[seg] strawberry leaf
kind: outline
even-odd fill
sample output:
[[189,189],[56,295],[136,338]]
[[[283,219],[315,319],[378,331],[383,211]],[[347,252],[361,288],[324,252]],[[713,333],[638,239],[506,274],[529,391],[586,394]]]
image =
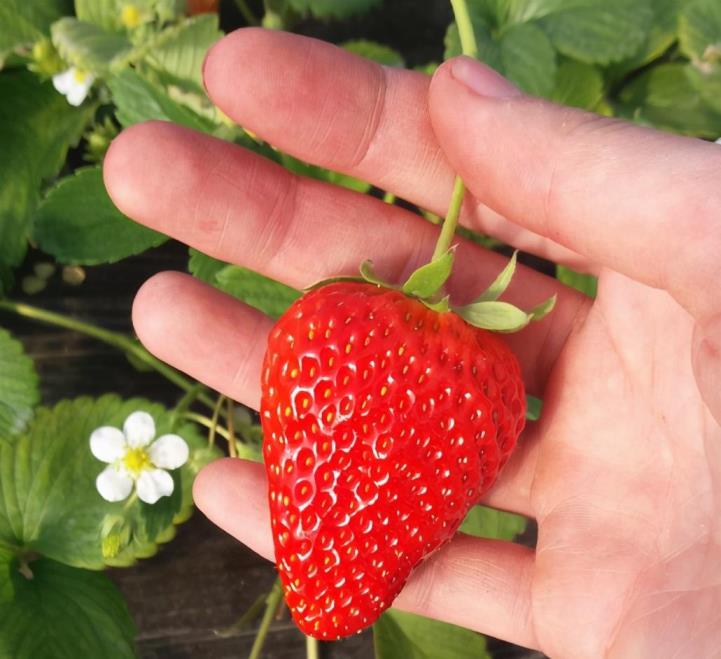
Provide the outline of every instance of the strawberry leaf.
[[454,261],[454,256],[453,249],[450,249],[438,258],[423,266],[414,271],[403,285],[401,289],[405,294],[415,296],[421,298],[430,298],[444,285],[451,273]]
[[32,360],[25,352],[22,345],[4,330],[0,328],[0,363],[2,367],[0,371],[0,441],[10,441],[25,429],[33,414],[33,409],[39,400],[38,377]]

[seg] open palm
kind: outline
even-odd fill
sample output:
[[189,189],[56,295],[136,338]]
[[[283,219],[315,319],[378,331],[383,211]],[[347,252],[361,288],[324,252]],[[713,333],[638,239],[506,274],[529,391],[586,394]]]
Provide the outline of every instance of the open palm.
[[[599,274],[599,293],[595,302],[534,271],[521,268],[507,298],[527,307],[557,292],[560,303],[549,319],[508,338],[521,362],[529,392],[545,397],[543,419],[529,428],[486,503],[535,518],[540,528],[537,549],[460,535],[417,570],[395,604],[562,657],[713,657],[721,652],[721,336],[720,182],[721,148],[612,121],[525,97],[482,65],[460,57],[443,66],[434,77],[378,67],[321,42],[286,34],[243,29],[220,42],[206,60],[205,81],[211,97],[231,118],[284,151],[316,164],[358,176],[436,213],[444,213],[456,170],[474,195],[465,204],[462,222],[529,252]],[[117,205],[131,217],[223,260],[240,263],[299,288],[331,275],[354,273],[360,260],[372,257],[382,275],[397,281],[430,256],[437,229],[404,209],[317,181],[302,179],[239,147],[172,125],[153,122],[128,129],[112,146],[105,163],[106,184]],[[133,312],[140,340],[158,356],[239,401],[258,407],[260,362],[272,320],[185,275],[164,272],[140,289]],[[262,466],[235,460],[211,464],[196,481],[196,501],[209,517],[262,555],[273,556]],[[460,299],[472,297],[502,266],[502,257],[461,240],[450,291]]]

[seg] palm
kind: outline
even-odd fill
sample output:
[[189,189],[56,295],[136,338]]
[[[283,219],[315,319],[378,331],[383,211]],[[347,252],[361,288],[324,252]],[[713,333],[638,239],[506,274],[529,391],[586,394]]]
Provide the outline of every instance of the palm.
[[[485,503],[538,519],[538,549],[460,535],[415,571],[395,605],[564,657],[711,656],[721,647],[720,517],[721,499],[721,347],[704,348],[708,322],[721,311],[721,292],[706,283],[721,280],[718,254],[708,247],[721,238],[717,215],[721,186],[707,173],[719,171],[721,150],[712,145],[648,131],[522,97],[490,70],[463,58],[444,65],[434,77],[381,68],[328,45],[286,34],[244,29],[224,39],[207,59],[204,81],[214,102],[243,126],[300,159],[357,176],[435,213],[444,213],[456,170],[476,196],[465,205],[464,223],[548,259],[602,273],[596,303],[538,273],[522,267],[507,293],[510,302],[527,307],[556,292],[559,301],[551,317],[507,339],[520,360],[528,390],[546,400],[541,422],[530,426]],[[132,128],[114,142],[103,166],[109,191],[124,213],[224,261],[240,263],[298,288],[333,275],[354,273],[361,259],[372,257],[386,278],[399,280],[430,256],[438,229],[405,210],[356,193],[299,177],[245,150],[177,126],[155,123]],[[135,300],[134,323],[141,340],[156,355],[234,399],[258,408],[260,365],[271,320],[182,274],[166,273],[149,280]],[[210,518],[259,553],[273,558],[263,467],[238,459],[211,464],[195,481],[195,500]],[[450,292],[467,298],[502,268],[503,258],[460,240]],[[689,227],[682,251],[676,243],[688,218]]]
[[550,378],[531,500],[540,527],[532,598],[536,632],[546,653],[579,657],[598,656],[601,649],[613,656],[671,656],[677,648],[685,656],[710,656],[718,635],[712,627],[689,639],[686,634],[705,605],[707,615],[717,615],[721,594],[717,576],[721,549],[713,540],[714,527],[718,530],[721,484],[713,479],[712,467],[720,452],[721,432],[699,397],[688,357],[694,321],[666,293],[655,291],[609,272],[601,276],[598,299],[581,327],[569,337]]

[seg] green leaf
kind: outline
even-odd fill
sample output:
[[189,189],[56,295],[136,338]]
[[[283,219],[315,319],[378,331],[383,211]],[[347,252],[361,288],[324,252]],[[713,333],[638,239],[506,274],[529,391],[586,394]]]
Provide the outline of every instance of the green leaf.
[[[193,425],[185,424],[172,430],[184,438],[190,449],[190,460],[179,469],[172,471],[175,487],[173,494],[150,506],[139,501],[108,503],[96,491],[95,479],[105,466],[90,453],[89,438],[94,429],[108,425],[120,428],[129,414],[142,409],[154,416],[157,437],[171,431],[172,415],[159,405],[142,399],[123,400],[112,394],[98,399],[82,398],[63,401],[53,408],[39,408],[30,429],[11,445],[0,444],[0,545],[38,553],[71,566],[99,569],[106,565],[130,565],[138,558],[153,555],[157,550],[157,545],[173,537],[175,521],[187,518],[192,507],[190,484],[201,466],[218,454],[208,449],[206,439]],[[101,533],[108,532],[108,520],[114,516],[121,516],[132,529],[131,540],[114,555],[108,555],[108,538]]]
[[590,64],[608,64],[634,55],[643,45],[651,28],[653,13],[650,0],[539,0],[533,4],[536,8],[534,17],[546,32],[557,49],[565,55]]
[[77,18],[84,22],[96,24],[105,30],[112,31],[118,30],[121,26],[119,18],[121,9],[121,4],[120,0],[75,0],[75,13]]
[[94,110],[90,105],[73,109],[62,95],[57,93],[49,82],[41,83],[35,75],[24,71],[8,71],[0,75],[0,140],[2,155],[0,161],[0,269],[5,270],[22,262],[26,250],[28,225],[39,198],[41,185],[44,180],[55,175],[64,163],[69,146],[77,142]]
[[381,4],[382,0],[344,0],[340,2],[337,0],[287,0],[287,4],[298,13],[305,14],[309,13],[316,17],[321,19],[334,18],[340,19],[347,18],[353,15],[365,12]]
[[113,100],[117,106],[117,118],[124,127],[150,120],[163,120],[181,124],[199,131],[209,132],[214,128],[214,124],[171,99],[165,92],[144,79],[133,70],[125,70],[114,77],[107,83],[113,95]]
[[527,406],[526,413],[526,419],[530,421],[537,421],[540,419],[543,405],[543,401],[536,397],[527,394],[526,397]]
[[454,260],[454,250],[450,249],[436,259],[422,266],[413,272],[408,279],[402,286],[402,291],[407,294],[422,298],[428,298],[434,295],[446,282],[452,271]]
[[595,108],[602,99],[604,94],[604,83],[602,73],[597,67],[574,60],[566,59],[560,65],[557,72],[555,84],[551,99],[563,105],[591,110]]
[[38,377],[32,360],[24,351],[23,346],[6,331],[0,327],[0,440],[8,441],[25,429],[33,414],[33,410],[39,401]]
[[502,271],[486,290],[473,302],[477,303],[480,302],[497,300],[505,291],[510,283],[515,272],[517,261],[518,250],[514,250],[511,258]]
[[132,221],[117,209],[106,192],[100,166],[79,169],[72,175],[61,180],[48,194],[40,206],[35,218],[34,237],[41,249],[55,257],[59,262],[86,265],[114,262],[166,242],[167,237]]
[[274,318],[278,318],[302,293],[277,281],[240,266],[229,265],[216,273],[217,286],[222,290],[251,306]]
[[17,47],[30,44],[46,34],[51,24],[65,14],[70,13],[71,7],[69,0],[1,0],[0,5],[0,69],[5,55]]
[[188,270],[193,276],[206,283],[217,286],[217,282],[215,278],[217,273],[229,264],[214,258],[206,255],[199,251],[192,248],[189,251]]
[[532,23],[514,25],[504,34],[500,41],[502,72],[521,89],[530,94],[546,97],[550,95],[554,87],[556,72],[556,53],[549,39],[541,29]]
[[469,630],[432,619],[403,612],[393,609],[385,612],[373,626],[375,653],[376,659],[465,659],[471,657],[475,659],[492,659],[487,650],[485,638],[481,635]]
[[617,109],[622,116],[660,128],[674,131],[682,134],[715,139],[721,134],[721,114],[713,110],[694,86],[689,73],[693,72],[691,65],[680,63],[669,63],[656,66],[636,78],[622,90],[620,97],[621,103]]
[[716,0],[695,0],[684,7],[680,15],[679,26],[679,40],[681,52],[692,60],[705,63],[711,63],[721,61],[721,4]]
[[29,562],[27,576],[19,572],[17,559],[6,559],[5,566],[0,565],[0,592],[12,592],[11,597],[4,599],[0,594],[0,657],[16,659],[77,659],[83,657],[110,657],[120,659],[136,657],[134,642],[135,628],[122,595],[108,577],[103,574],[72,568],[45,558]]
[[703,103],[717,113],[721,113],[721,61],[713,64],[701,66],[687,66],[686,73],[691,85],[696,92],[700,94]]
[[557,279],[564,284],[576,289],[590,297],[595,298],[597,293],[597,278],[589,274],[579,273],[563,266],[556,265],[556,273]]
[[158,46],[153,48],[144,61],[160,73],[164,83],[176,85],[185,90],[205,95],[202,78],[202,67],[205,56],[210,47],[224,35],[218,26],[218,14],[212,13],[188,19],[177,25],[166,29]]
[[663,55],[672,45],[676,41],[678,32],[679,15],[683,5],[689,0],[653,0],[652,5],[654,16],[650,29],[644,44],[636,54],[612,66],[608,72],[610,79],[616,81],[621,80],[628,74],[642,67]]
[[405,62],[402,55],[388,46],[372,41],[361,39],[349,41],[340,44],[342,48],[357,55],[387,66],[398,67],[405,67]]
[[65,17],[54,23],[51,29],[51,34],[53,43],[63,58],[68,62],[86,71],[103,74],[120,67],[131,50],[131,44],[123,33],[108,32],[95,24],[82,21],[72,17]]
[[511,541],[525,530],[527,523],[526,517],[483,506],[477,505],[469,511],[459,529],[460,532],[477,537]]

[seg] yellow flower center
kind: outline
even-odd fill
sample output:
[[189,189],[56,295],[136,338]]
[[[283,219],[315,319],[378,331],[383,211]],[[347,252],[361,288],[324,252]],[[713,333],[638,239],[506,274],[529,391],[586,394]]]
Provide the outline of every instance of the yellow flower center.
[[148,453],[142,448],[130,448],[123,458],[123,464],[128,471],[134,476],[137,477],[141,471],[151,468],[152,464]]
[[122,7],[121,14],[121,22],[126,28],[131,29],[136,28],[141,22],[142,17],[140,11],[136,5],[132,4],[127,4]]
[[73,72],[73,76],[74,80],[78,83],[83,83],[87,77],[87,72],[83,70],[76,68]]

